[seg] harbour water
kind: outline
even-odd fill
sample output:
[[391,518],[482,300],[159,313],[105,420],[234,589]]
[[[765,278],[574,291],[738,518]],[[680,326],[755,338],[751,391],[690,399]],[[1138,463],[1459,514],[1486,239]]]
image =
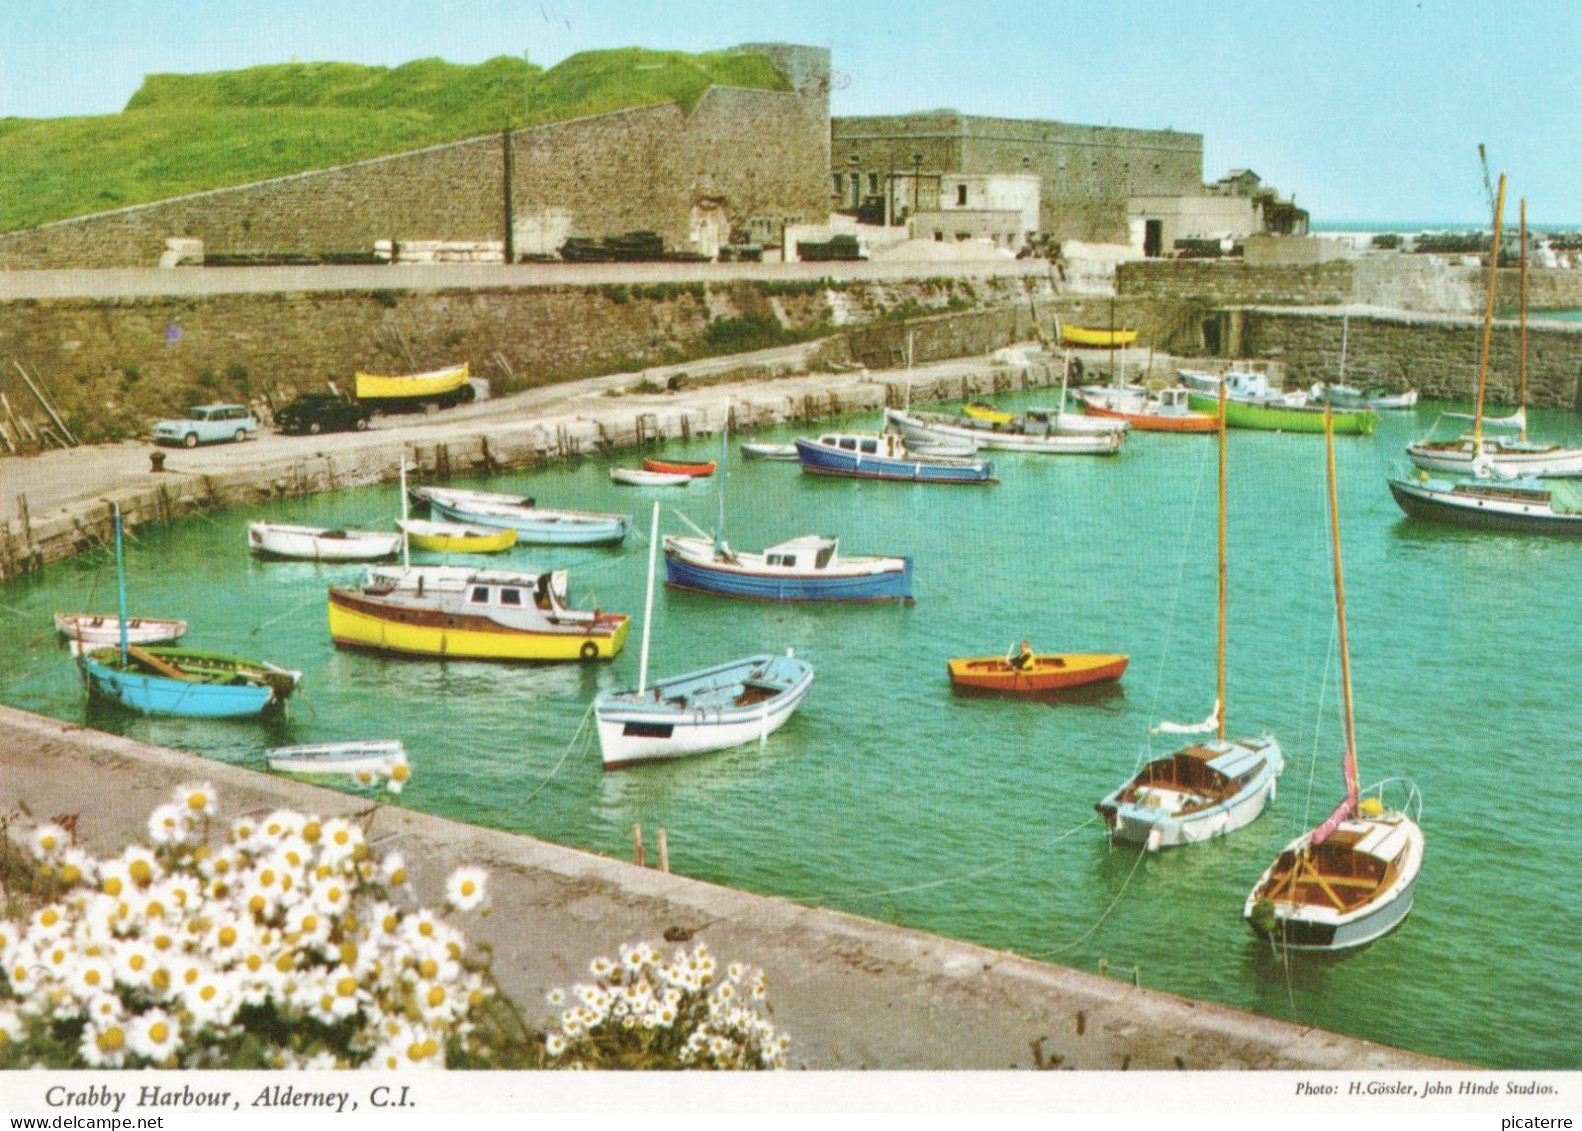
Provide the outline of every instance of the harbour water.
[[[325,587],[360,579],[363,567],[257,562],[246,554],[245,523],[257,519],[388,529],[400,506],[393,486],[294,500],[139,530],[127,553],[133,614],[187,617],[192,645],[252,654],[305,672],[288,718],[245,723],[144,719],[90,706],[50,619],[55,609],[114,610],[114,560],[96,551],[0,590],[0,701],[262,771],[266,745],[388,736],[405,740],[414,777],[394,803],[629,858],[632,824],[667,829],[673,870],[702,879],[850,911],[1085,969],[1135,967],[1144,985],[1473,1063],[1512,1068],[1582,1068],[1582,958],[1574,938],[1582,881],[1574,864],[1582,724],[1576,588],[1582,541],[1495,535],[1409,522],[1389,499],[1383,472],[1446,405],[1422,405],[1415,414],[1384,414],[1373,437],[1336,439],[1362,780],[1407,776],[1422,789],[1427,856],[1413,914],[1398,932],[1346,957],[1274,956],[1240,919],[1246,891],[1282,846],[1329,811],[1342,792],[1338,680],[1320,436],[1231,433],[1229,732],[1278,735],[1288,759],[1277,802],[1256,823],[1223,840],[1152,856],[1108,846],[1092,804],[1171,740],[1146,733],[1160,719],[1201,720],[1213,706],[1215,674],[1215,444],[1211,436],[1133,435],[1119,459],[997,455],[998,487],[924,486],[817,479],[785,463],[742,463],[732,443],[725,494],[727,539],[751,550],[803,533],[839,534],[844,552],[914,555],[917,605],[784,607],[664,591],[656,598],[651,671],[675,674],[755,651],[793,647],[818,669],[803,710],[764,745],[631,772],[602,772],[587,710],[596,691],[636,684],[640,624],[613,664],[533,666],[389,659],[333,649],[325,625]],[[953,695],[944,673],[947,657],[1002,652],[1024,636],[1040,651],[1126,651],[1132,664],[1119,687],[1039,703]],[[613,487],[607,468],[638,462],[631,452],[472,484],[535,495],[544,504],[639,515],[660,497],[667,532],[714,526],[714,482],[657,491]],[[641,615],[647,546],[635,535],[620,550],[523,548],[478,563],[517,569],[569,567],[574,602]],[[1534,432],[1582,444],[1576,417],[1537,411]],[[665,445],[669,458],[717,458],[717,438]],[[1046,393],[999,399],[1011,408],[1047,400]]]

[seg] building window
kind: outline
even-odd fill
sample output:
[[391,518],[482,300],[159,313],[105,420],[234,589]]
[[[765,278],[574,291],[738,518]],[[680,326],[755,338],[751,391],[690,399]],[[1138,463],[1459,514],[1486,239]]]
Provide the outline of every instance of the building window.
[[872,172],[868,174],[868,191],[870,195],[879,193],[879,178],[877,173]]
[[843,177],[841,173],[837,172],[833,174],[834,193],[838,198],[841,194],[843,189]]
[[1030,155],[1024,154],[1021,158],[1022,167],[1027,168],[1031,166],[1031,159]]
[[965,183],[957,185],[957,205],[963,207],[967,206],[968,187]]

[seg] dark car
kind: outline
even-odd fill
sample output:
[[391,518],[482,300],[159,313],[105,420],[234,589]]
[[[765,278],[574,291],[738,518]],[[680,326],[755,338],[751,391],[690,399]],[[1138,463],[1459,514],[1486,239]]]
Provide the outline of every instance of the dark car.
[[281,431],[291,434],[317,434],[324,431],[366,430],[372,415],[372,409],[341,396],[330,393],[308,393],[300,396],[276,414],[276,422]]

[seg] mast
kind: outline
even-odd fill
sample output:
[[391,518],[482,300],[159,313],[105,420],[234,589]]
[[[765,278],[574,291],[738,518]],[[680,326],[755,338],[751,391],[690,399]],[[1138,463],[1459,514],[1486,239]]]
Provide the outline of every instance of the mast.
[[128,621],[123,550],[122,519],[118,504],[113,504],[113,510],[117,575],[119,630],[119,663],[124,668],[128,663]]
[[657,554],[660,508],[659,500],[654,501],[652,513],[650,548],[641,649],[638,693],[640,697],[646,690],[646,681],[651,631],[656,559]]
[[1528,438],[1526,412],[1528,374],[1527,321],[1528,299],[1526,201],[1523,197],[1520,202],[1520,395],[1519,403],[1520,417],[1520,440],[1525,443]]
[[729,416],[722,430],[721,452],[717,470],[717,517],[714,548],[714,554],[717,559],[721,556],[725,545],[724,532],[724,483],[726,472],[726,460],[728,449]]
[[1346,787],[1346,806],[1349,811],[1354,811],[1358,801],[1359,786],[1357,765],[1352,682],[1347,637],[1334,447],[1332,409],[1325,407],[1326,462],[1331,534],[1333,550],[1333,569],[1337,614],[1346,746],[1344,764]]
[[409,514],[406,478],[405,456],[403,451],[400,462],[400,482],[402,530],[402,560],[403,570],[410,570],[409,545],[410,537],[405,525]]
[[1347,352],[1349,325],[1349,311],[1343,314],[1342,339],[1337,384],[1344,384]]
[[1488,289],[1476,393],[1473,441],[1473,456],[1475,463],[1482,454],[1482,423],[1484,407],[1486,379],[1492,336],[1492,324],[1496,299],[1497,273],[1506,183],[1506,176],[1502,173],[1499,179],[1497,197],[1495,206]]
[[1228,579],[1227,544],[1227,450],[1226,417],[1227,395],[1226,383],[1221,381],[1218,412],[1219,448],[1218,553],[1218,598],[1217,689],[1218,739],[1223,742],[1226,734],[1226,662]]

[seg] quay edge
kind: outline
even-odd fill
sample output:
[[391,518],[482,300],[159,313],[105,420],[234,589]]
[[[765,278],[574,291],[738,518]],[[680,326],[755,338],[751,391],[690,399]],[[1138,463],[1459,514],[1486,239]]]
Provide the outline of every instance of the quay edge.
[[[419,900],[436,905],[449,872],[462,863],[489,868],[492,914],[459,920],[472,943],[491,947],[496,978],[533,1024],[549,1024],[543,994],[585,976],[587,962],[625,942],[647,941],[664,949],[664,932],[690,932],[724,960],[748,962],[766,970],[775,1023],[793,1037],[792,1066],[812,1070],[991,1070],[1052,1066],[1080,1070],[1459,1070],[1465,1065],[1144,988],[834,911],[743,892],[500,831],[479,828],[342,793],[0,707],[0,795],[7,809],[54,815],[81,814],[77,830],[92,851],[110,853],[143,833],[148,812],[179,784],[201,778],[214,784],[224,817],[285,807],[364,820],[376,852],[403,851],[410,860]],[[685,861],[685,835],[672,838],[672,860]]]

